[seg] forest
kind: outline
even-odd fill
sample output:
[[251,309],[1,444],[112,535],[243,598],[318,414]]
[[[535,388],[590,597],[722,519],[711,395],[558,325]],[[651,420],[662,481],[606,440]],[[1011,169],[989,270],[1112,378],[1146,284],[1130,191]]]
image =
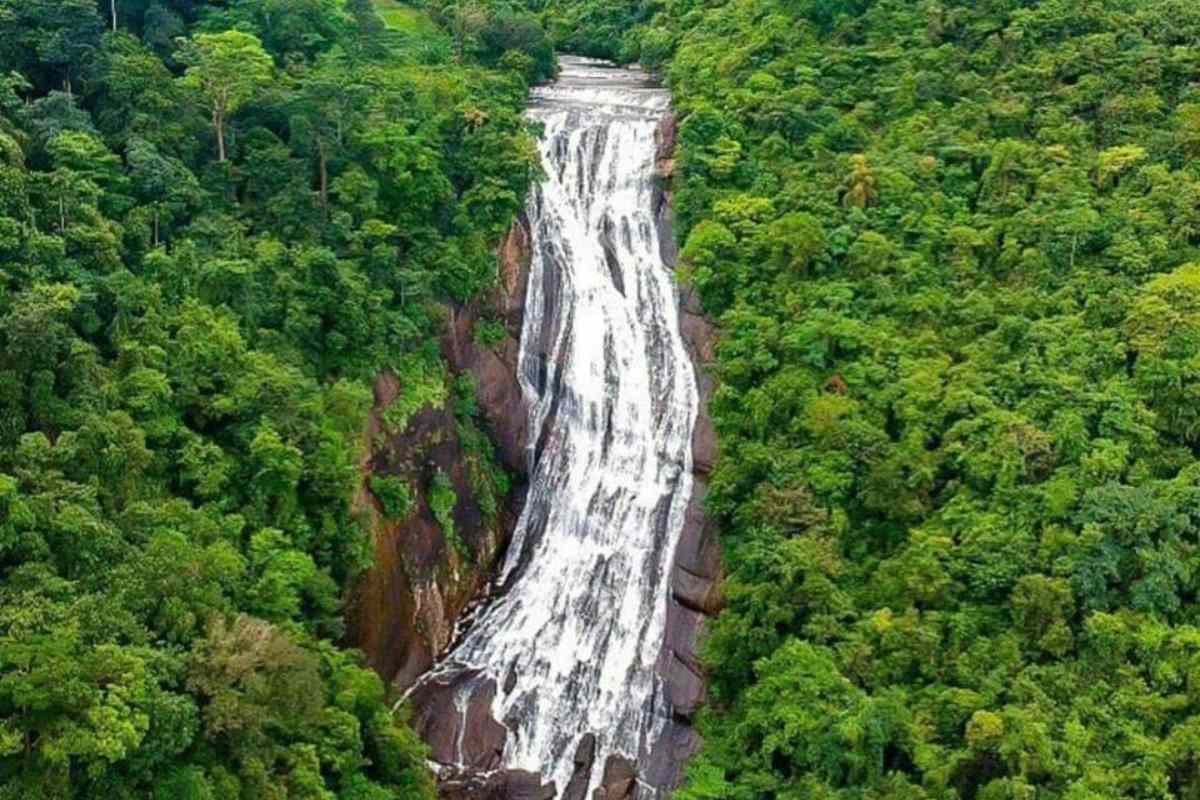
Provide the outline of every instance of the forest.
[[[706,642],[712,698],[701,727],[707,741],[679,800],[980,798],[1200,798],[1200,561],[1200,160],[1200,4],[1178,0],[671,0],[643,9],[644,23],[625,35],[628,53],[663,69],[682,117],[675,204],[683,250],[681,279],[697,289],[722,330],[713,414],[722,452],[707,500],[723,525],[727,605]],[[616,3],[591,6],[610,25],[622,11]]]
[[[710,699],[699,720],[704,742],[677,800],[1070,800],[1200,798],[1200,3],[1184,0],[432,0],[414,6],[358,0],[0,0],[0,800],[71,798],[405,800],[435,797],[423,746],[392,708],[386,687],[342,641],[344,592],[370,562],[370,538],[352,512],[373,376],[385,368],[435,392],[449,381],[435,345],[447,303],[468,301],[495,282],[495,248],[539,176],[534,134],[521,116],[530,86],[555,74],[554,49],[646,65],[672,89],[680,125],[673,193],[681,279],[720,328],[713,413],[721,449],[707,500],[725,547],[724,608],[704,643]],[[408,487],[379,487],[381,502],[406,503]]]
[[0,798],[417,800],[435,796],[423,746],[393,711],[385,686],[341,640],[343,593],[372,557],[369,536],[352,512],[373,377],[387,368],[419,388],[446,384],[435,341],[449,300],[466,300],[495,279],[494,245],[519,211],[538,168],[532,135],[521,116],[530,82],[552,74],[555,57],[539,25],[526,10],[496,7],[474,17],[465,37],[437,9],[376,8],[367,0],[0,0]]

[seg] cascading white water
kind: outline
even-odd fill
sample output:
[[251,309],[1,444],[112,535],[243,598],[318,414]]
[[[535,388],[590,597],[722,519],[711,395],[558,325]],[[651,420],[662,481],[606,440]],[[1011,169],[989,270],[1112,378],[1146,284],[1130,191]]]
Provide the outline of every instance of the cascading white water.
[[[662,257],[654,210],[655,130],[670,106],[667,92],[650,84],[642,72],[566,57],[559,82],[535,91],[530,116],[545,126],[541,149],[546,178],[528,205],[534,247],[518,369],[531,410],[530,491],[500,578],[501,591],[434,674],[443,676],[470,671],[494,682],[493,716],[508,729],[503,766],[540,773],[562,792],[571,777],[576,747],[585,733],[596,735],[596,751],[589,788],[598,785],[607,756],[644,757],[670,714],[655,666],[663,642],[671,563],[692,488],[691,439],[699,405],[695,374],[679,332],[677,288]],[[479,680],[461,689],[468,696]]]

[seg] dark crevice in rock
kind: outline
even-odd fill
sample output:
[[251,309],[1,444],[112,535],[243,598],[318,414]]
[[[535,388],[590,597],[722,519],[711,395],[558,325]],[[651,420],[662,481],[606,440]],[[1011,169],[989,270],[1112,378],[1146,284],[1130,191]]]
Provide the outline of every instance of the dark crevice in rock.
[[616,251],[616,247],[613,240],[614,224],[610,218],[605,218],[600,235],[600,240],[608,272],[614,286],[621,295],[625,297],[625,288],[623,275]]

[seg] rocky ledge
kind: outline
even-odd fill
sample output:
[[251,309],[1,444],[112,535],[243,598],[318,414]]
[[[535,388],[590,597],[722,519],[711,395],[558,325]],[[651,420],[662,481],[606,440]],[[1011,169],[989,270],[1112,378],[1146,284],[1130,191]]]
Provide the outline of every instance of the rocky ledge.
[[[655,785],[679,785],[686,762],[699,748],[701,742],[692,725],[695,714],[706,699],[706,684],[697,651],[706,620],[718,613],[722,605],[720,586],[722,573],[721,552],[716,527],[703,511],[708,479],[718,454],[716,435],[708,408],[716,385],[710,369],[715,359],[716,328],[703,314],[696,293],[684,290],[681,300],[680,317],[681,335],[694,363],[699,388],[700,406],[692,441],[693,471],[693,492],[675,555],[666,625],[666,638],[657,664],[674,716],[643,768],[654,772],[645,778]],[[658,128],[656,216],[660,229],[664,263],[673,268],[677,262],[670,185],[674,175],[677,122],[670,114]]]

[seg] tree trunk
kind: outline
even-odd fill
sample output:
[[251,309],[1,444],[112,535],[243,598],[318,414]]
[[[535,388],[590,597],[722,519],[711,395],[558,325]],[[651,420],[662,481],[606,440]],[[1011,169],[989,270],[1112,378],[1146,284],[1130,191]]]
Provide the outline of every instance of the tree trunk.
[[319,191],[319,196],[324,215],[327,220],[328,216],[328,158],[324,141],[319,139],[318,144],[319,166],[319,178],[320,182]]
[[156,204],[154,211],[153,238],[153,244],[154,248],[157,248],[159,244],[159,209]]
[[226,160],[226,151],[224,133],[224,120],[223,115],[218,109],[214,108],[213,113],[213,123],[218,145],[219,163],[224,163]]
[[112,31],[115,33],[118,29],[117,0],[110,0]]

